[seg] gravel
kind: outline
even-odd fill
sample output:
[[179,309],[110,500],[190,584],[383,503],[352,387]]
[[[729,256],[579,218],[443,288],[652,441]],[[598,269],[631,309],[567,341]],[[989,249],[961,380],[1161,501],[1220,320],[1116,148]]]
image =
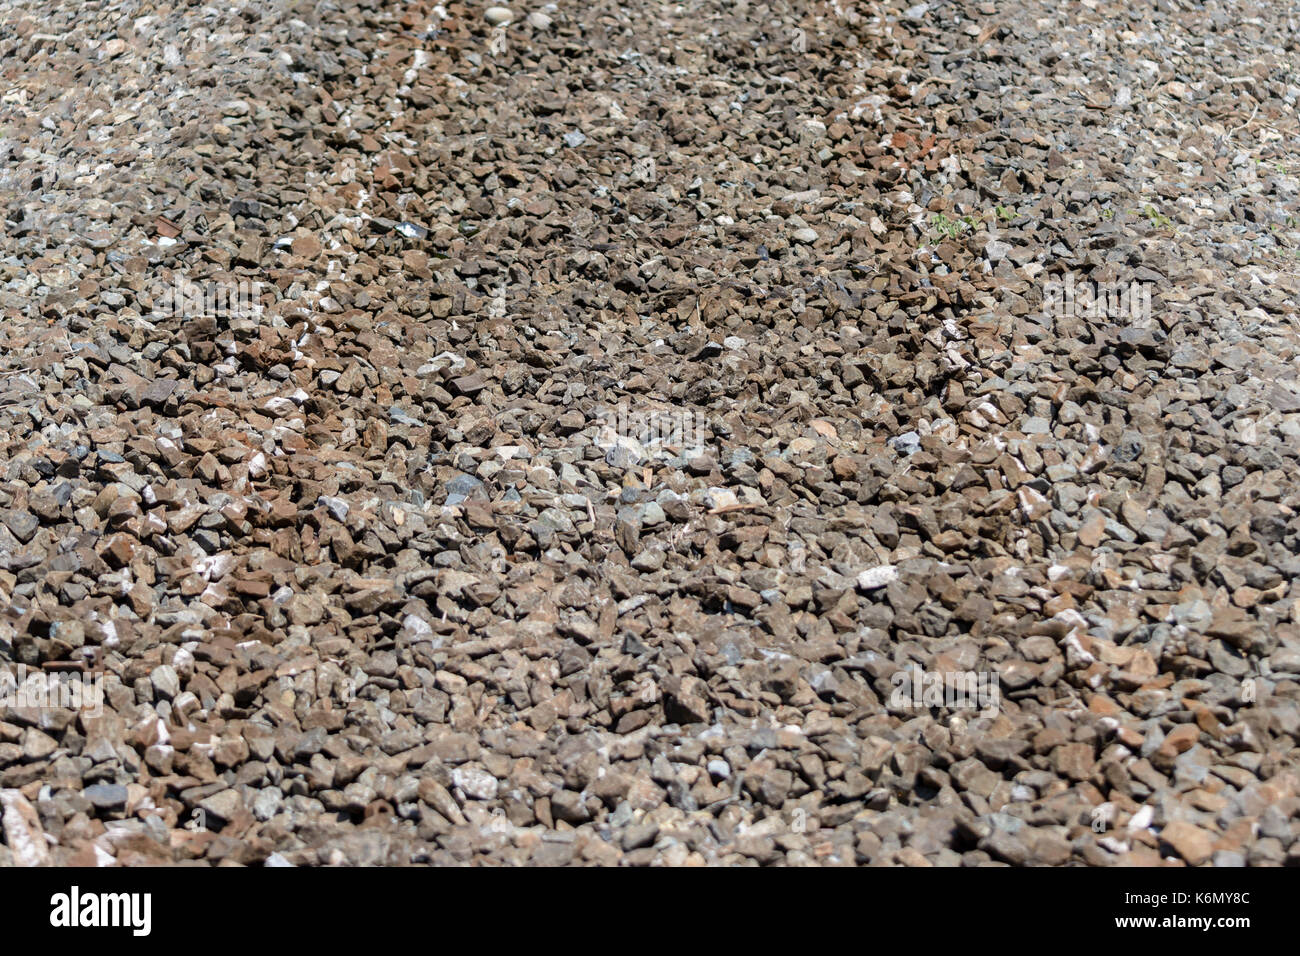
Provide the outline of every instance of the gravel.
[[[1300,554],[1296,12],[1283,4],[947,3],[558,3],[510,8],[415,2],[189,5],[1,1],[0,60],[11,66],[0,128],[0,797],[4,864],[1054,865],[1280,865],[1300,862]],[[70,686],[102,691],[67,707]]]

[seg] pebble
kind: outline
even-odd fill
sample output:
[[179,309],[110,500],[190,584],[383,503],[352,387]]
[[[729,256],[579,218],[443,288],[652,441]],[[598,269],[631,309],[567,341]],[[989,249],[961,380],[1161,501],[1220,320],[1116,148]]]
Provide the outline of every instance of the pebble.
[[126,786],[115,784],[95,784],[85,788],[81,793],[90,803],[93,807],[103,810],[120,809],[125,805],[128,798],[128,792]]
[[866,591],[875,590],[899,580],[900,574],[898,568],[892,565],[883,565],[862,571],[856,579],[858,589]]

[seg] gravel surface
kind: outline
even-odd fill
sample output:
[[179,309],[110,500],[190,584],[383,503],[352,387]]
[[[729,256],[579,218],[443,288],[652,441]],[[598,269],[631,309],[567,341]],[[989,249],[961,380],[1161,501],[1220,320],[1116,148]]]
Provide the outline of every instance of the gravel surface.
[[375,1],[181,3],[0,0],[0,864],[1077,865],[1276,865],[1300,863],[1300,202],[1300,15],[1290,3],[1204,2],[595,2],[504,6]]

